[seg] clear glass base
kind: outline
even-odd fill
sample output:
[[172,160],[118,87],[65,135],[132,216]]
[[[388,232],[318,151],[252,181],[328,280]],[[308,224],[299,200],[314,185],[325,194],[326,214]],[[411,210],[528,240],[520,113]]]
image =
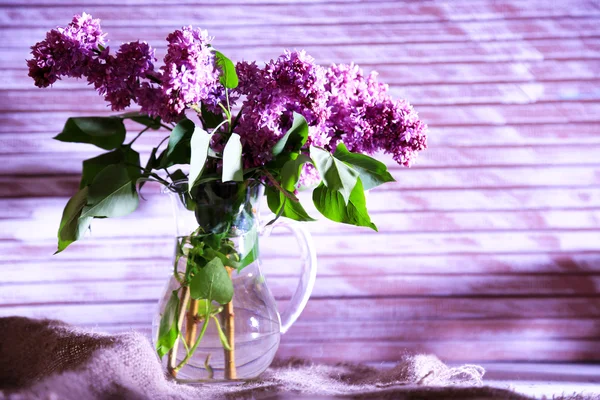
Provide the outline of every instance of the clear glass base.
[[[177,372],[175,377],[178,381],[188,383],[199,383],[247,380],[256,378],[270,366],[280,343],[280,320],[275,301],[259,268],[259,262],[255,262],[242,270],[240,274],[232,272],[232,280],[234,285],[233,310],[234,330],[232,351],[236,373],[232,379],[226,371],[226,359],[228,351],[224,349],[216,323],[210,320],[201,341],[191,356]],[[187,353],[183,341],[189,329],[193,329],[197,338],[203,324],[202,320],[195,322],[196,327],[188,326],[187,317],[181,328],[181,338],[177,344],[177,353],[175,365],[180,365],[185,358]],[[179,285],[175,278],[171,278],[159,306],[159,311],[153,321],[153,336],[156,343],[161,316],[173,290],[177,289]],[[222,330],[228,335],[224,312],[214,316],[219,319]],[[165,368],[169,370],[169,353],[163,357],[162,362]]]

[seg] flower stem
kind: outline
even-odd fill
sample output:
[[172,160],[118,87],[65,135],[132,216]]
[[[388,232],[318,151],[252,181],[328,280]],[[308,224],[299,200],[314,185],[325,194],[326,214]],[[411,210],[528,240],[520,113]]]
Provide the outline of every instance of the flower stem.
[[[177,328],[180,333],[182,327],[185,316],[187,309],[187,304],[190,298],[190,292],[189,287],[183,286],[182,288],[180,306],[178,313]],[[179,368],[175,368],[179,343],[179,337],[177,337],[174,344],[173,348],[169,351],[168,372],[175,378],[177,374]]]
[[[235,361],[235,323],[234,316],[233,299],[224,306],[223,313],[225,332],[230,349],[224,348],[225,364],[225,379],[237,379],[237,375]],[[228,273],[231,279],[233,268],[227,267]]]
[[193,110],[199,115],[201,116],[202,110],[201,112],[201,107],[200,107],[196,104],[189,104],[188,106]]
[[162,85],[162,81],[158,78],[150,74],[146,74],[145,78],[146,77],[149,80],[155,83],[160,84]]
[[138,134],[131,142],[129,142],[127,146],[131,146],[141,135],[149,129],[151,128],[149,127],[147,127],[140,132]]
[[186,341],[189,347],[193,345],[193,341],[196,336],[197,332],[197,326],[196,321],[198,317],[197,314],[199,300],[193,299],[191,301],[190,308],[187,314],[186,330],[185,335]]
[[177,372],[186,364],[193,355],[202,339],[207,329],[208,325],[209,320],[211,319],[206,316],[203,318],[205,318],[201,331],[196,341],[193,346],[188,352],[185,357],[173,371],[175,375],[173,376],[176,376]]
[[172,128],[167,125],[161,123],[160,126],[170,131],[174,130],[172,129],[174,128]]

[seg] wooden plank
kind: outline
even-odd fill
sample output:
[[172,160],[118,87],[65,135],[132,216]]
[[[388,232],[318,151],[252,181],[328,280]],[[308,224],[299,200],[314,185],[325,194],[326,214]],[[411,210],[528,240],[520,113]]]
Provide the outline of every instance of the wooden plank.
[[[529,158],[536,158],[535,154],[548,153],[552,160],[565,160],[572,156],[571,152],[556,153],[562,148],[592,147],[600,145],[600,139],[596,123],[580,123],[574,124],[558,123],[550,124],[491,126],[432,127],[428,139],[429,147],[417,163],[421,165],[437,158],[429,155],[433,153],[454,152],[454,148],[473,148],[464,150],[472,157],[476,157],[482,152],[488,152],[486,156],[493,157],[489,153],[497,149],[497,158],[511,151],[529,152],[522,162],[526,163]],[[27,130],[40,130],[38,126],[23,124],[19,127],[5,126],[6,131],[0,134],[0,154],[29,154],[60,153],[64,158],[75,154],[82,159],[92,157],[102,151],[93,146],[55,141],[51,138],[58,133],[66,120],[53,119],[48,122],[43,133],[32,133]],[[163,131],[153,132],[148,131],[136,143],[136,148],[145,155],[167,134]],[[137,127],[129,125],[130,137],[137,132]],[[542,149],[541,146],[556,146],[552,149]],[[6,122],[14,123],[17,119],[15,116]],[[535,147],[534,151],[522,147]]]
[[432,188],[438,189],[447,188],[486,188],[493,187],[498,188],[502,187],[553,186],[559,185],[574,186],[598,185],[600,181],[600,169],[593,166],[587,167],[546,166],[542,167],[480,168],[476,167],[467,169],[422,169],[416,168],[392,171],[397,182],[390,182],[385,189]]
[[[447,20],[458,21],[577,16],[599,16],[600,12],[591,1],[551,5],[543,1],[517,2],[504,0],[499,2],[487,1],[474,3],[470,1],[460,1],[450,5],[439,3],[407,3],[383,2],[374,7],[367,3],[329,4],[306,4],[300,7],[294,4],[274,4],[264,5],[258,4],[251,7],[242,7],[232,4],[196,4],[193,8],[182,4],[165,7],[151,4],[140,7],[129,5],[121,6],[107,5],[86,7],[89,13],[103,20],[103,27],[133,27],[137,26],[172,27],[181,25],[181,16],[185,15],[190,24],[211,27],[233,25],[283,25],[304,23],[332,25],[339,24],[361,23],[375,21],[379,23],[426,21],[442,21]],[[30,7],[5,7],[0,14],[0,25],[18,27],[18,26],[31,27],[64,25],[78,8],[69,5],[64,6]]]
[[[547,274],[558,275],[600,273],[600,252],[583,254],[573,253],[551,254],[544,253],[503,255],[410,255],[400,258],[392,256],[386,256],[375,258],[367,256],[318,256],[318,277],[331,276],[363,276],[366,270],[374,268],[383,276],[403,274],[420,275],[442,274],[447,276],[468,274],[472,275],[485,274]],[[171,270],[172,260],[168,253],[163,256],[151,259],[89,261],[73,260],[64,260],[59,257],[50,258],[42,262],[24,260],[20,261],[0,261],[3,283],[21,283],[80,282],[122,280],[152,280],[161,277],[167,277]],[[292,251],[289,255],[280,255],[261,252],[262,272],[268,277],[281,276],[297,276],[300,270],[300,261]]]
[[527,68],[537,81],[567,79],[589,79],[593,77],[597,77],[598,69],[596,66],[589,68],[587,68],[596,62],[594,61],[587,62],[571,61],[554,61],[544,60],[543,62],[535,63],[529,63]]
[[[508,41],[449,43],[417,43],[334,46],[314,45],[307,45],[303,48],[321,64],[340,63],[376,64],[381,65],[439,63],[445,64],[454,63],[485,63],[552,60],[568,60],[579,59],[596,60],[600,58],[600,51],[597,47],[598,38],[576,38],[574,39],[547,39],[516,42]],[[266,61],[277,57],[282,53],[281,46],[261,46],[229,47],[224,45],[220,46],[232,60],[251,60]],[[28,48],[0,49],[0,56],[5,62],[3,68],[23,68],[24,60],[30,57]],[[158,49],[156,55],[159,60],[164,57],[164,50]]]
[[[576,145],[529,147],[505,147],[500,150],[496,147],[480,148],[455,148],[433,147],[427,150],[417,161],[417,168],[440,168],[485,167],[546,166],[550,164],[557,167],[562,165],[569,166],[600,164],[600,144],[598,145]],[[81,173],[83,160],[94,157],[101,153],[97,151],[89,152],[68,152],[64,151],[48,153],[22,153],[24,149],[20,146],[4,149],[5,152],[15,151],[15,153],[6,153],[2,155],[3,162],[0,166],[0,176],[32,176],[37,174],[68,175],[77,175]],[[399,169],[398,164],[387,155],[377,154],[375,158],[386,163],[390,169]],[[149,152],[148,146],[141,145],[135,148],[141,152],[142,163],[146,162]],[[73,146],[64,146],[68,149]]]
[[517,84],[475,84],[469,85],[401,86],[391,87],[390,92],[394,97],[410,99],[415,105],[426,106],[438,105],[443,106],[452,106],[458,104],[519,104],[553,102],[584,101],[596,101],[600,96],[600,81],[589,81],[581,80],[574,82],[537,82]]
[[600,81],[582,81],[575,82],[564,82],[548,84],[546,83],[526,83],[517,85],[526,94],[531,102],[565,102],[574,100],[581,101],[593,101],[600,92]]
[[[522,124],[564,124],[600,122],[600,102],[574,102],[528,104],[476,105],[458,105],[454,107],[421,106],[417,108],[420,118],[428,124],[432,130],[443,126],[448,127],[460,128],[472,126],[496,126]],[[39,132],[59,132],[67,118],[75,116],[97,115],[95,116],[110,115],[110,113],[96,111],[80,112],[38,112],[0,113],[0,133],[13,133],[23,131],[28,133]]]
[[[426,64],[404,65],[376,65],[362,64],[365,72],[376,70],[379,74],[380,81],[393,85],[425,85],[491,83],[572,81],[597,79],[600,66],[600,60],[555,61],[547,60],[536,62],[530,62],[482,64]],[[0,69],[0,88],[5,89],[16,89],[21,90],[34,88],[31,79],[27,75],[27,69],[24,63],[15,69]],[[65,89],[90,89],[85,80],[64,79],[55,87]]]
[[[397,181],[386,184],[381,190],[437,190],[450,189],[454,190],[477,189],[505,189],[535,187],[563,187],[583,189],[600,184],[599,166],[557,166],[497,167],[483,168],[477,167],[462,169],[438,169],[416,168],[401,170],[393,170],[393,175]],[[76,192],[80,177],[75,175],[61,176],[50,176],[23,177],[16,181],[11,178],[0,176],[0,197],[57,197],[70,196]]]
[[[283,342],[297,343],[305,341],[309,338],[318,338],[323,342],[333,342],[353,340],[386,341],[393,340],[412,341],[471,340],[475,341],[482,340],[508,341],[560,339],[597,339],[597,333],[600,328],[600,321],[595,319],[546,319],[524,320],[513,319],[449,321],[445,320],[427,321],[340,321],[332,320],[325,322],[305,322],[300,319],[282,338]],[[151,337],[151,324],[133,324],[92,326],[95,330],[113,333],[127,332],[132,329]]]
[[[376,224],[381,235],[392,233],[455,232],[467,233],[508,232],[533,231],[539,232],[588,231],[600,231],[600,207],[590,210],[505,211],[400,213],[394,212],[372,212],[372,221]],[[151,213],[141,211],[126,219],[97,220],[92,224],[93,240],[97,238],[163,237],[172,237],[175,233],[175,226],[172,218],[164,209],[159,213],[155,212]],[[62,207],[54,210],[41,218],[23,220],[14,218],[0,219],[0,240],[19,240],[23,241],[48,240],[55,237],[62,212]],[[319,223],[304,224],[314,235],[329,236],[365,233],[364,228],[334,223],[321,217],[312,204],[308,202],[306,209],[309,214],[319,218]],[[273,218],[273,214],[267,214],[262,218],[263,224]],[[279,236],[280,232],[276,230],[273,234]]]
[[397,362],[404,353],[429,354],[434,354],[444,361],[449,362],[475,362],[499,360],[521,362],[534,360],[539,361],[566,361],[575,362],[594,361],[600,359],[600,341],[596,340],[520,340],[518,341],[421,341],[411,342],[407,341],[387,342],[358,341],[327,343],[313,343],[297,342],[293,343],[282,341],[277,354],[277,358],[299,357],[321,362],[388,362]]
[[[250,46],[276,45],[284,47],[300,47],[317,44],[337,45],[362,44],[456,42],[512,40],[530,40],[534,39],[594,37],[600,34],[599,18],[538,18],[533,20],[528,19],[480,21],[452,21],[413,23],[395,23],[375,24],[371,21],[350,26],[340,25],[286,25],[274,30],[269,26],[262,25],[246,26],[232,26],[213,32],[221,45],[243,44]],[[110,28],[108,40],[115,46],[119,43],[141,39],[156,48],[166,47],[165,37],[172,27],[162,29],[141,26],[134,29],[127,27],[118,27]],[[4,48],[26,48],[43,39],[50,26],[31,28],[11,27],[0,30],[0,42]],[[147,22],[152,25],[152,21]]]
[[[547,187],[545,188],[512,188],[464,189],[458,190],[448,189],[430,190],[386,190],[376,189],[369,192],[367,200],[368,208],[375,211],[421,212],[512,211],[518,210],[529,211],[544,211],[552,209],[571,210],[597,208],[600,203],[600,188],[578,188],[574,190]],[[63,188],[54,188],[59,194],[52,198],[43,197],[43,202],[38,198],[22,198],[22,187],[12,182],[5,182],[10,185],[12,198],[0,198],[0,218],[26,219],[33,218],[48,218],[64,207],[69,196],[75,193],[77,183],[73,180],[71,186]],[[157,216],[166,216],[169,211],[167,200],[155,196],[140,204],[140,210],[148,210],[148,213]],[[145,197],[159,192],[159,188],[148,186],[143,192]],[[37,192],[33,190],[28,192],[40,196],[52,196],[52,192]],[[301,193],[302,198],[306,198],[306,193]],[[135,219],[137,214],[132,214],[131,218]],[[311,204],[308,199],[306,204]]]
[[508,340],[520,341],[524,340],[567,339],[597,339],[600,328],[600,320],[594,319],[560,319],[556,320],[540,319],[527,320],[501,319],[499,320],[472,320],[450,321],[440,320],[428,321],[334,321],[319,323],[298,321],[282,339],[287,342],[300,342],[305,341],[309,338],[318,338],[324,342],[333,342],[351,340],[387,341],[392,340],[430,341],[447,340],[495,340],[499,341]]
[[[544,232],[529,231],[468,233],[462,232],[429,232],[391,233],[384,235],[369,232],[365,229],[337,236],[318,235],[314,243],[318,256],[359,256],[382,256],[463,254],[500,254],[558,252],[598,252],[598,231],[566,231]],[[165,237],[141,237],[125,240],[121,238],[110,239],[96,238],[83,240],[72,246],[59,257],[65,260],[84,260],[93,258],[97,260],[136,259],[150,259],[171,254],[173,247],[172,239]],[[33,241],[0,241],[0,254],[5,261],[46,260],[55,250],[55,240],[46,239]],[[262,251],[275,255],[281,255],[281,249],[295,249],[294,243],[289,236],[275,235],[261,243]]]
[[[384,320],[430,320],[509,319],[572,318],[600,318],[600,297],[532,298],[519,298],[503,297],[501,298],[400,298],[358,299],[311,299],[302,314],[299,321],[306,322],[341,321],[369,321],[374,322]],[[152,320],[157,308],[157,298],[150,301],[136,302],[73,304],[52,304],[17,306],[0,306],[0,316],[20,315],[35,318],[61,319],[67,323],[85,325],[136,324],[147,324]]]
[[446,148],[450,146],[467,147],[495,146],[501,149],[511,145],[530,146],[579,144],[588,145],[600,142],[600,137],[597,133],[597,123],[582,123],[572,124],[562,122],[553,124],[536,123],[527,125],[519,124],[507,126],[463,126],[459,128],[453,127],[435,127],[434,134],[429,134],[428,139],[429,150],[439,147]]
[[[513,83],[501,84],[446,85],[426,86],[422,85],[412,86],[396,86],[390,88],[390,94],[395,98],[409,99],[416,107],[431,106],[447,106],[479,104],[519,104],[575,101],[600,101],[600,81],[579,81],[577,82],[554,82],[517,84]],[[106,112],[105,100],[89,87],[83,90],[56,89],[43,91],[38,89],[16,90],[0,90],[0,97],[4,100],[0,104],[0,112],[23,111],[28,111],[32,102],[36,103],[36,108],[40,111],[61,111]]]
[[[429,221],[438,217],[443,220],[451,218],[471,220],[469,229],[487,227],[525,229],[592,227],[597,223],[597,208],[600,203],[600,188],[571,190],[557,189],[512,189],[504,191],[495,190],[435,191],[391,191],[375,190],[368,193],[368,206],[377,222],[384,223],[385,216],[376,216],[380,214],[397,213],[393,218],[399,218],[399,227],[404,226],[400,221],[406,221],[407,227],[414,218]],[[0,199],[0,219],[15,224],[31,221],[44,221],[49,224],[57,223],[68,198],[45,198],[41,199],[25,198],[23,199]],[[141,202],[138,211],[125,218],[132,223],[151,223],[155,220],[170,219],[170,206],[166,197],[152,195],[147,189],[144,194],[148,200]],[[308,193],[301,193],[300,197],[308,208],[312,208]],[[122,219],[95,221],[107,226]],[[415,223],[416,226],[427,226],[427,223]],[[167,232],[166,226],[156,232]],[[572,224],[564,219],[574,220]],[[262,210],[267,213],[263,203]],[[459,213],[466,213],[464,217]]]
[[[441,297],[524,296],[598,296],[600,289],[600,275],[563,275],[559,276],[537,275],[453,275],[449,276],[397,275],[379,275],[375,265],[364,266],[370,272],[368,281],[364,276],[322,276],[317,279],[311,298],[367,298],[405,296]],[[150,301],[162,295],[170,271],[166,268],[152,280],[104,281],[75,281],[44,283],[29,283],[0,284],[0,302],[3,306],[16,305],[54,303],[72,303]],[[276,299],[290,299],[297,284],[297,277],[271,276],[268,280],[268,286]]]
[[[123,5],[142,6],[146,6],[150,4],[159,5],[165,5],[161,0],[73,0],[66,2],[58,0],[36,0],[34,4],[25,0],[5,0],[2,5],[9,6],[35,5],[40,6],[63,6],[67,5],[75,7],[86,7],[100,5],[114,5],[119,6]],[[297,4],[302,5],[308,3],[320,4],[321,3],[329,3],[342,4],[354,2],[372,2],[376,3],[382,0],[336,0],[332,1],[318,0],[228,0],[226,4],[231,4],[243,6],[247,5],[266,4]],[[196,6],[199,0],[177,0],[177,4],[182,5],[192,5]]]
[[498,105],[490,106],[476,105],[472,106],[460,105],[454,108],[440,107],[419,107],[418,111],[421,119],[427,122],[431,127],[444,126],[450,126],[461,127],[473,125],[482,125],[532,124],[563,123],[568,122],[573,123],[599,121],[600,117],[600,103],[588,103],[565,102],[552,104],[548,103],[515,105]]

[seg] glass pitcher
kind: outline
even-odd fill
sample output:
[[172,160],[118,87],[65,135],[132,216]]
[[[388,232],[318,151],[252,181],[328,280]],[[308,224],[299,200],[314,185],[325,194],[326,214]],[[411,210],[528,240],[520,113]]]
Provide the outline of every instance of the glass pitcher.
[[[177,181],[164,190],[172,199],[177,230],[173,270],[159,303],[158,311],[153,322],[153,341],[164,367],[173,378],[186,383],[214,381],[247,380],[255,378],[269,367],[279,346],[281,334],[285,333],[297,319],[310,297],[316,276],[316,257],[310,234],[298,224],[279,221],[269,226],[261,226],[258,210],[263,191],[259,181],[227,182],[212,181],[198,186],[189,194],[187,181]],[[269,235],[273,227],[283,227],[292,231],[300,246],[302,264],[299,285],[285,311],[279,315],[274,298],[266,283],[260,267],[258,239]]]

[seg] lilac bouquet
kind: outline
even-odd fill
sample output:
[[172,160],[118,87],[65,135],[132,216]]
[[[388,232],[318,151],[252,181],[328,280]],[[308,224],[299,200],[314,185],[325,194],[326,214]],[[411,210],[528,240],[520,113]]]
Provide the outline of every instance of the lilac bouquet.
[[[205,30],[184,27],[167,35],[167,52],[160,67],[156,65],[155,51],[147,43],[138,41],[121,44],[115,52],[108,46],[98,20],[84,13],[65,27],[49,30],[45,39],[32,47],[32,58],[27,61],[30,76],[38,87],[46,88],[64,77],[85,78],[110,105],[113,111],[122,111],[137,103],[139,110],[108,117],[70,117],[56,140],[91,144],[108,151],[84,162],[80,187],[65,207],[58,233],[58,253],[80,238],[95,218],[123,216],[135,210],[138,204],[138,186],[151,179],[168,186],[176,182],[186,183],[180,198],[187,208],[195,212],[199,228],[180,250],[188,257],[186,272],[175,274],[183,292],[201,293],[204,283],[194,278],[207,265],[240,269],[254,261],[256,253],[240,254],[230,242],[229,230],[235,225],[240,202],[237,196],[250,186],[264,186],[268,204],[276,218],[285,217],[300,221],[313,221],[297,197],[298,190],[310,189],[316,209],[325,217],[337,222],[376,229],[368,214],[364,191],[393,180],[385,165],[368,156],[377,152],[389,153],[398,164],[408,166],[426,146],[426,126],[407,101],[392,99],[385,84],[378,82],[376,72],[366,74],[355,64],[322,67],[303,51],[288,51],[263,66],[244,61],[235,64],[212,46],[212,39]],[[170,351],[178,339],[177,311],[186,309],[178,304],[185,298],[174,293],[173,302],[167,306],[174,310],[162,319],[157,349],[160,356]],[[150,129],[170,131],[153,150],[144,166],[133,146],[138,137]],[[219,272],[222,294],[194,300],[227,304],[231,299],[231,278]],[[130,142],[126,143],[125,119],[140,124],[143,128]],[[225,212],[198,206],[208,201],[226,202]],[[223,186],[239,188],[226,195]],[[180,366],[170,366],[175,374]]]

